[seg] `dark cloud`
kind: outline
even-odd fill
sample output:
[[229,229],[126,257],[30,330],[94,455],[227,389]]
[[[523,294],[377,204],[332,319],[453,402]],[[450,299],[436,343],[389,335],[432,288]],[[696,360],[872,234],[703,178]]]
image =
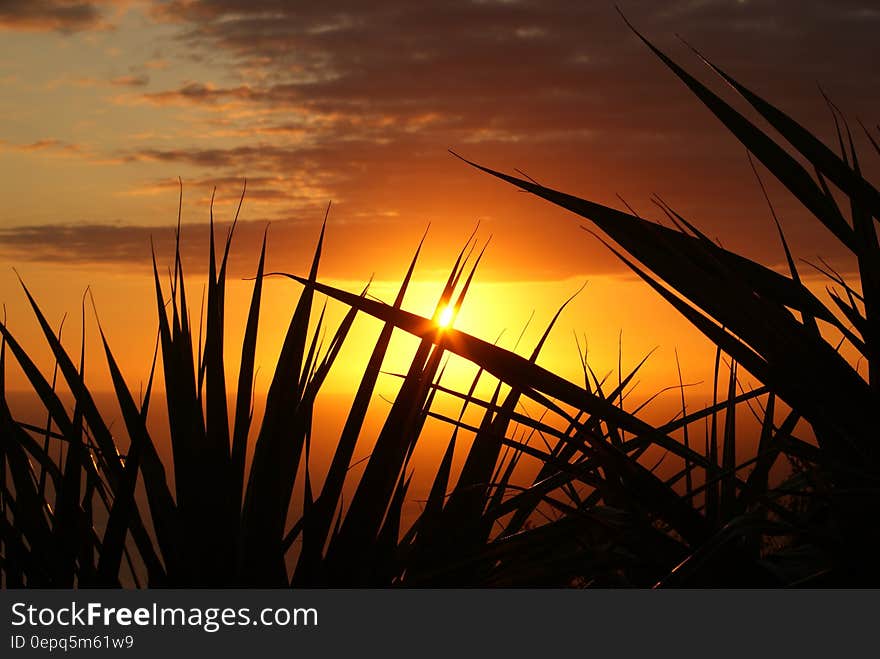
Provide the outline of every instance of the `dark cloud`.
[[[229,199],[236,193],[243,193],[249,205],[259,202],[264,210],[268,204],[275,205],[282,214],[289,214],[290,208],[295,207],[301,212],[306,213],[316,212],[328,203],[329,196],[320,178],[306,182],[283,176],[259,176],[255,177],[235,176],[222,176],[197,179],[186,179],[183,183],[187,196],[194,191],[201,202],[207,203],[216,192]],[[134,196],[147,194],[168,196],[179,192],[180,180],[172,178],[164,178],[141,184],[128,192]],[[183,155],[194,155],[198,162],[204,162],[210,157],[204,154],[194,154],[187,152],[162,152],[162,160],[172,160]]]
[[215,103],[225,99],[238,97],[248,89],[244,87],[237,89],[217,89],[213,86],[197,82],[188,82],[177,89],[144,94],[144,99],[159,105],[179,103]]
[[[198,80],[143,96],[156,104],[190,103],[214,110],[219,121],[228,121],[229,109],[248,111],[237,135],[251,138],[246,146],[184,153],[157,150],[149,157],[223,167],[245,162],[293,166],[298,151],[310,166],[361,173],[360,180],[339,177],[349,187],[339,192],[354,202],[391,168],[404,167],[430,150],[441,154],[448,145],[464,147],[481,159],[543,170],[546,181],[615,180],[624,193],[643,180],[643,193],[710,171],[725,179],[742,164],[742,152],[731,148],[729,137],[632,34],[610,4],[572,0],[428,0],[424,2],[331,0],[319,3],[292,3],[275,0],[171,0],[154,4],[154,17],[179,25],[179,45],[194,56],[226,64],[241,82],[225,86]],[[643,0],[624,3],[626,14],[645,32],[703,76],[706,68],[673,35],[682,34],[728,70],[828,137],[833,126],[814,83],[821,82],[842,108],[868,117],[880,112],[877,69],[879,13],[860,1],[684,0],[661,3]],[[296,141],[266,144],[265,135],[296,137]],[[655,172],[666,173],[652,181],[643,176]],[[360,148],[375,143],[385,148]]]
[[101,23],[101,13],[96,3],[77,0],[0,0],[0,28],[20,30],[75,32],[96,27]]
[[[153,249],[162,274],[173,261],[175,246],[174,226],[140,226],[122,223],[108,225],[82,222],[73,224],[44,224],[0,229],[0,254],[5,260],[18,266],[31,262],[107,268],[119,271],[150,274]],[[394,218],[366,218],[346,216],[331,210],[321,262],[321,276],[366,281],[371,277],[395,280],[401,276],[427,224],[416,224],[398,233],[401,239],[393,244],[381,239],[381,235],[388,232]],[[312,258],[326,207],[296,219],[276,220],[240,220],[236,225],[228,266],[230,278],[251,278],[256,269],[264,233],[267,238],[267,271],[306,273]],[[209,224],[204,222],[182,224],[180,250],[188,274],[203,276],[207,270]],[[451,242],[432,229],[421,265],[422,274],[436,267],[449,267],[469,232],[455,235]],[[490,253],[482,268],[481,281],[489,281],[507,274],[495,265]],[[536,269],[522,275],[527,279],[550,279],[566,276],[562,271]],[[215,239],[222,245],[231,227],[229,222],[215,222]],[[604,270],[617,270],[609,259]]]
[[129,75],[116,77],[110,80],[110,84],[114,86],[129,87],[143,87],[149,84],[150,80],[149,76],[145,74],[140,74],[136,75]]
[[[448,146],[489,165],[522,169],[543,183],[620,207],[618,192],[640,211],[650,214],[649,194],[659,192],[686,217],[729,246],[773,264],[782,256],[765,204],[740,146],[627,29],[611,4],[573,0],[404,0],[293,2],[278,0],[170,0],[152,3],[153,18],[177,26],[177,49],[202,63],[200,70],[222,71],[215,80],[188,80],[164,89],[125,92],[126,101],[193,108],[194,140],[148,144],[105,156],[119,161],[158,163],[234,194],[241,176],[253,180],[253,201],[276,204],[273,217],[312,216],[331,198],[343,218],[382,223],[383,230],[351,230],[363,250],[382,251],[381,241],[392,242],[432,221],[450,243],[479,217],[490,232],[510,274],[522,269],[523,254],[530,255],[529,271],[557,277],[610,267],[608,255],[586,237],[572,218],[469,169],[445,153]],[[877,68],[880,14],[867,3],[850,0],[682,0],[660,3],[638,0],[622,6],[636,25],[699,76],[712,77],[675,34],[681,34],[723,67],[828,139],[834,127],[816,86],[818,80],[845,111],[868,118],[880,115]],[[769,188],[798,257],[827,253],[828,237],[776,186]],[[173,178],[144,184],[173,195]]]
[[[13,263],[48,261],[73,265],[101,265],[136,270],[140,265],[147,273],[151,262],[151,246],[155,249],[160,270],[164,271],[174,254],[175,236],[174,227],[137,226],[123,223],[107,224],[78,223],[74,224],[50,224],[0,229],[0,251]],[[271,223],[263,220],[241,221],[236,225],[234,247],[230,254],[230,273],[236,277],[252,276],[255,269],[264,232],[269,228],[270,242],[270,257],[275,267],[284,263],[298,267],[314,247],[312,243],[320,226],[319,219],[304,221],[290,220]],[[207,269],[208,223],[181,225],[181,253],[187,267],[191,272],[201,272]],[[227,222],[218,222],[215,226],[215,236],[218,241],[224,241],[231,225]]]
[[[230,55],[239,66],[260,71],[266,84],[256,86],[245,77],[243,86],[226,90],[208,89],[195,84],[178,92],[207,100],[227,95],[281,102],[294,102],[325,110],[351,108],[387,111],[420,106],[434,110],[454,108],[476,115],[489,111],[495,116],[507,103],[539,98],[551,105],[580,104],[612,95],[613,87],[628,88],[642,98],[668,81],[658,78],[656,66],[624,26],[610,4],[573,1],[500,2],[460,0],[351,2],[287,3],[274,0],[175,0],[158,4],[157,15],[182,24],[181,42],[202,52],[215,48]],[[759,71],[763,77],[810,66],[809,74],[820,79],[832,73],[836,83],[862,82],[878,50],[874,38],[879,18],[865,2],[809,2],[712,1],[628,2],[625,11],[643,29],[668,44],[673,33],[681,33],[740,71]],[[508,108],[527,115],[528,108]]]
[[78,157],[86,157],[86,152],[82,145],[68,142],[52,138],[47,138],[28,143],[20,144],[9,142],[5,140],[0,140],[0,151],[14,151],[22,153],[30,153],[41,152],[57,156]]

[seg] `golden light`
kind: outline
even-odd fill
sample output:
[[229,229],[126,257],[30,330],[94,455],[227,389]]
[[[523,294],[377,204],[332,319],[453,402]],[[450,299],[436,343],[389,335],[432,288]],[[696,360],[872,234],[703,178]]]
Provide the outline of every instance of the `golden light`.
[[449,304],[442,310],[437,319],[437,325],[442,328],[447,328],[451,326],[454,318],[454,305]]

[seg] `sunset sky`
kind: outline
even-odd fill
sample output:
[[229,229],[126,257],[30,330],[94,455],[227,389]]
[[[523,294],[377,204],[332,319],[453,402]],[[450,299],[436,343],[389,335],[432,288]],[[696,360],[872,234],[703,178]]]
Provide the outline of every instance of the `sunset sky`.
[[[184,247],[194,278],[203,270],[208,201],[215,185],[217,220],[229,221],[246,176],[248,187],[233,259],[231,305],[244,304],[251,285],[237,280],[253,274],[264,227],[269,221],[269,269],[304,273],[328,201],[333,201],[321,278],[355,291],[375,274],[378,296],[388,300],[427,224],[431,225],[417,293],[408,308],[428,313],[438,282],[479,220],[479,240],[493,236],[470,306],[466,302],[460,326],[491,340],[507,327],[510,347],[534,308],[534,335],[566,297],[590,282],[564,320],[547,366],[578,366],[571,332],[586,333],[601,369],[616,367],[618,333],[624,332],[624,364],[631,364],[659,344],[657,385],[670,384],[675,346],[699,375],[706,363],[685,323],[653,298],[572,216],[463,165],[446,148],[501,170],[520,169],[543,184],[620,208],[618,194],[641,213],[657,218],[649,199],[655,193],[728,247],[776,267],[784,255],[743,149],[631,33],[610,3],[499,0],[362,2],[34,0],[0,2],[0,183],[5,210],[0,217],[0,300],[6,302],[10,327],[30,344],[38,341],[11,268],[16,267],[56,324],[65,312],[78,316],[82,291],[90,283],[112,342],[135,382],[148,369],[156,323],[148,268],[151,235],[165,264],[177,211],[177,176],[184,180]],[[874,125],[879,115],[880,12],[874,3],[850,1],[683,0],[675,2],[621,2],[621,8],[642,31],[704,79],[712,78],[676,36],[680,35],[741,80],[830,141],[834,126],[817,84],[852,118]],[[806,219],[786,192],[768,186],[797,258],[837,257],[825,232]],[[267,316],[284,320],[298,289],[281,281],[270,290]]]

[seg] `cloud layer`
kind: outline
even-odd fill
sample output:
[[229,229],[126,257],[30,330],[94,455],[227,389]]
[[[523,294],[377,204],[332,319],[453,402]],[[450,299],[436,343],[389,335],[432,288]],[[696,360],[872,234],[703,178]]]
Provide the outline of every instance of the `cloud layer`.
[[[157,61],[190,62],[199,75],[143,74],[110,77],[119,109],[175,117],[181,136],[174,140],[123,140],[104,153],[47,135],[44,140],[5,145],[5,150],[71,156],[163,170],[162,177],[143,178],[130,188],[131,196],[173,194],[180,171],[197,187],[229,187],[246,175],[256,216],[282,221],[317,215],[330,198],[369,259],[382,251],[375,243],[414,233],[429,220],[439,224],[441,235],[456,235],[481,217],[513,273],[527,257],[535,269],[561,275],[609,266],[610,260],[581,237],[569,218],[472,172],[445,154],[450,145],[481,161],[510,169],[517,165],[543,182],[619,206],[617,192],[641,209],[652,192],[661,192],[684,214],[727,243],[772,263],[780,257],[762,199],[740,148],[635,38],[609,4],[577,1],[454,0],[294,3],[271,0],[169,0],[149,3],[147,24],[173,33],[173,41]],[[879,12],[864,1],[681,0],[659,3],[643,0],[624,4],[628,18],[703,76],[705,71],[673,34],[682,34],[728,70],[828,137],[833,126],[814,84],[818,79],[844,109],[870,118],[880,112],[877,69]],[[8,230],[7,243],[36,259],[59,250],[73,259],[124,260],[146,235],[137,226],[68,225],[48,220],[40,226]],[[101,24],[108,10],[93,3],[46,1],[0,4],[0,25],[19,29],[80,30]],[[775,197],[796,249],[809,255],[824,252],[827,236],[807,223],[786,197]],[[131,61],[130,70],[146,70],[145,62]],[[296,243],[296,221],[285,229]]]
[[64,32],[73,32],[93,28],[101,23],[101,12],[97,3],[78,0],[3,0],[0,4],[0,28],[23,30],[43,31],[54,30]]

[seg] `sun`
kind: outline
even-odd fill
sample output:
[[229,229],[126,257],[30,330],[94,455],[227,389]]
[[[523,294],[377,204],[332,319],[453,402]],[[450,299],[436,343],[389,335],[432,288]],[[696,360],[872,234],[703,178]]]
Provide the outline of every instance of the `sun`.
[[452,325],[454,318],[454,305],[449,304],[440,312],[436,322],[440,328],[447,328]]

